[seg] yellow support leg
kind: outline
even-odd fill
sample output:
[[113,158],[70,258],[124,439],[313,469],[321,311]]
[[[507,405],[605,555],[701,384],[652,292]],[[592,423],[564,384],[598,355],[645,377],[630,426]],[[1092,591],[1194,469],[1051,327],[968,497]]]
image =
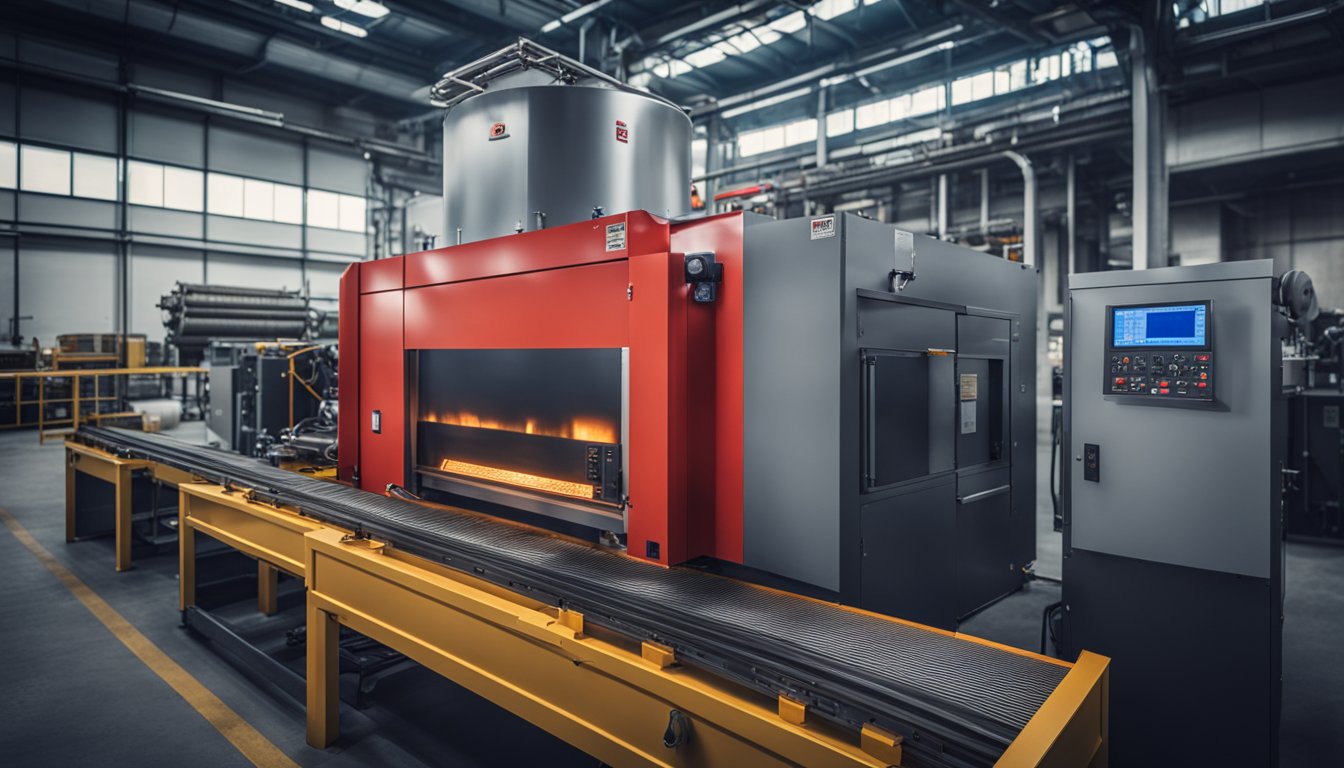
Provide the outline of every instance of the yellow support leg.
[[66,541],[71,542],[75,541],[77,530],[76,503],[77,470],[75,464],[79,458],[79,454],[71,451],[67,447],[66,451],[65,474],[65,525]]
[[307,611],[307,743],[314,747],[325,748],[339,737],[339,638],[340,626],[335,616],[320,609],[310,596]]
[[185,490],[179,488],[179,523],[178,527],[179,547],[179,609],[184,611],[190,606],[195,604],[196,595],[195,580],[196,562],[195,529],[188,523],[189,505],[189,497]]
[[263,615],[270,616],[277,612],[277,602],[278,570],[264,561],[258,560],[258,609]]
[[132,568],[131,546],[133,534],[132,514],[133,506],[133,466],[119,466],[117,472],[115,487],[116,498],[115,509],[115,526],[116,570],[119,572],[128,570]]

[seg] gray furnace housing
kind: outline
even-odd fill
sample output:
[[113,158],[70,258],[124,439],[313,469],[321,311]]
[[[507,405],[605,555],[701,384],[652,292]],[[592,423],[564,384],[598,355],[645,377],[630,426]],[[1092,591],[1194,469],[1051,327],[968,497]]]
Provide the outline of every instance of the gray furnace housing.
[[[744,565],[832,591],[848,604],[945,628],[1023,584],[1023,568],[1035,558],[1035,353],[1036,275],[1034,269],[852,215],[779,221],[747,216],[744,243]],[[903,291],[892,291],[891,271],[911,269],[911,245],[916,253],[915,278]]]

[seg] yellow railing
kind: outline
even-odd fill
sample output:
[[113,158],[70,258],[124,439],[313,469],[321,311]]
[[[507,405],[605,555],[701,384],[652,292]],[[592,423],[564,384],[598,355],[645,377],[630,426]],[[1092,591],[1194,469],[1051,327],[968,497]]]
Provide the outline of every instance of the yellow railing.
[[[83,423],[97,423],[106,419],[134,416],[134,412],[106,412],[101,409],[101,403],[119,401],[116,394],[104,394],[104,378],[139,376],[183,377],[182,392],[186,392],[186,376],[197,376],[197,398],[202,397],[202,377],[210,372],[208,368],[179,366],[154,367],[56,370],[8,372],[0,373],[0,382],[11,381],[14,391],[14,419],[0,425],[0,429],[37,426],[39,441],[72,433]],[[68,382],[69,396],[47,398],[49,385],[56,381]],[[69,416],[51,417],[49,405],[69,405]],[[36,380],[38,388],[36,399],[25,398],[25,384],[31,380]],[[25,406],[36,406],[36,419],[24,419]],[[84,382],[90,378],[93,384],[93,395],[84,395]]]

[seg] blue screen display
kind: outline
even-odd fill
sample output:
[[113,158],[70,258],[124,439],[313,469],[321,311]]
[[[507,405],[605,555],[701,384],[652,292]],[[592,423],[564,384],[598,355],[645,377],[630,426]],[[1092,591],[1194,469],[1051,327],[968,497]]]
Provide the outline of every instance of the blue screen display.
[[1113,309],[1113,347],[1201,347],[1207,345],[1207,306],[1200,304],[1147,307],[1126,307]]

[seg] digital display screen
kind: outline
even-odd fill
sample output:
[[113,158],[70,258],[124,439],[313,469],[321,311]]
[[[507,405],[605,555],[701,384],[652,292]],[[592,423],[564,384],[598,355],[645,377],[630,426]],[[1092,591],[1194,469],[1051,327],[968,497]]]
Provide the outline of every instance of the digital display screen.
[[1207,345],[1208,306],[1203,304],[1141,307],[1118,307],[1112,309],[1113,347],[1202,347]]

